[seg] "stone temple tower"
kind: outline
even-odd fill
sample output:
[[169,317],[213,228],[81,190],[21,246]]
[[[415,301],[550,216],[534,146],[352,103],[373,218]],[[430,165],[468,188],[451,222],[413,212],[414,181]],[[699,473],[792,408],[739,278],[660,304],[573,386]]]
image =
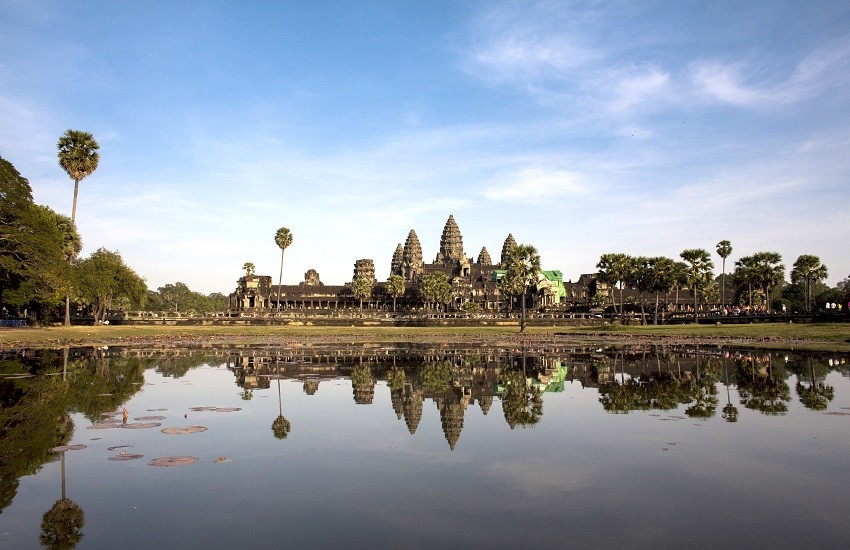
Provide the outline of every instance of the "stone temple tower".
[[436,263],[450,263],[458,262],[465,258],[463,246],[462,236],[453,215],[450,215],[444,227],[440,243],[440,250]]
[[508,263],[509,258],[512,251],[517,245],[516,241],[511,233],[509,234],[504,243],[501,254],[501,265],[502,269],[505,269]]
[[399,243],[396,248],[392,257],[391,264],[391,271],[390,275],[403,275],[403,247],[401,243]]
[[485,247],[482,247],[477,259],[477,263],[484,265],[492,265],[492,261],[490,255],[485,246]]
[[361,279],[365,279],[369,281],[374,285],[376,283],[374,263],[372,259],[360,259],[355,262],[353,280]]
[[407,282],[416,280],[424,271],[424,264],[421,246],[418,237],[412,228],[409,233],[403,249],[402,260],[402,275]]

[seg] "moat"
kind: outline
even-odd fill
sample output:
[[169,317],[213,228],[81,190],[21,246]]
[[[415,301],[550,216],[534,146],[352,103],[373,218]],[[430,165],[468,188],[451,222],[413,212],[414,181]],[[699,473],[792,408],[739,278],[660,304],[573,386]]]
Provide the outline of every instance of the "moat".
[[0,358],[2,392],[0,462],[0,546],[12,548],[193,547],[410,547],[649,548],[687,540],[692,546],[845,548],[850,542],[844,511],[850,506],[850,355],[837,353],[812,353],[686,346],[552,346],[500,348],[407,343],[387,344],[147,349],[117,347],[6,351]]

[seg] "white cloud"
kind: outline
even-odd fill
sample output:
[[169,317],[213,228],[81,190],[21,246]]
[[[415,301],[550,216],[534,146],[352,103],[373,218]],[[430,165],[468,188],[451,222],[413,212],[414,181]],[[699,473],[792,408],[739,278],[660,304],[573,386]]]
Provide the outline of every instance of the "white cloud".
[[493,200],[506,200],[535,203],[541,202],[549,198],[586,193],[585,189],[579,182],[579,178],[576,174],[565,171],[546,171],[535,167],[525,168],[514,174],[508,182],[502,185],[488,187],[484,193],[487,198]]

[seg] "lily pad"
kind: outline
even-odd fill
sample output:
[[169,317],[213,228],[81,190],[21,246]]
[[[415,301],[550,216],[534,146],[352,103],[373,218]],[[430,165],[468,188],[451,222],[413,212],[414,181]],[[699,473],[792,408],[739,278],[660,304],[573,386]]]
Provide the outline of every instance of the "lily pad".
[[231,462],[233,461],[229,458],[225,457],[218,457],[213,460],[214,463],[220,463]]
[[93,424],[86,429],[104,429],[117,428],[122,426],[121,421],[102,421]]
[[213,412],[225,412],[225,413],[241,411],[242,409],[238,407],[218,407],[213,409]]
[[193,464],[199,461],[199,457],[189,456],[170,456],[166,457],[162,457],[151,460],[148,464],[152,466],[179,466]]
[[217,409],[217,407],[213,406],[200,406],[196,407],[191,407],[190,410],[193,411],[197,412],[206,411],[212,411]]
[[148,412],[159,412],[166,411],[169,409],[165,408],[157,408],[155,409],[147,409]]
[[145,422],[143,423],[133,423],[123,424],[119,426],[126,429],[141,429],[152,428],[161,426],[161,423],[157,422]]
[[194,433],[203,432],[207,430],[207,428],[203,426],[188,426],[183,428],[175,427],[169,427],[161,430],[162,433],[169,434],[187,434]]
[[157,421],[166,419],[167,417],[159,415],[150,415],[152,416],[147,416],[135,417],[134,420],[139,421]]
[[71,450],[81,450],[87,448],[87,446],[83,444],[72,444],[70,445],[63,445],[55,447],[49,450],[53,452],[62,453]]
[[121,448],[126,448],[134,446],[132,445],[118,445],[116,446],[111,446],[106,449],[109,451],[114,451]]
[[123,461],[136,460],[145,456],[141,454],[134,454],[122,452],[120,454],[108,457],[108,460],[113,461]]

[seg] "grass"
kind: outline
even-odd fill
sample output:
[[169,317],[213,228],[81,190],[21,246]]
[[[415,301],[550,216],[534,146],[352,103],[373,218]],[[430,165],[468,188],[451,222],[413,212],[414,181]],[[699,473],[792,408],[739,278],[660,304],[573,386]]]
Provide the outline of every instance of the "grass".
[[[515,326],[465,327],[316,327],[294,326],[149,326],[120,325],[116,326],[84,326],[37,328],[0,328],[0,348],[112,345],[164,345],[210,343],[296,343],[300,341],[319,342],[386,342],[405,341],[450,342],[475,338],[494,344],[510,344],[522,338]],[[572,335],[578,340],[594,339],[627,341],[637,339],[664,342],[675,341],[751,345],[762,347],[806,349],[833,351],[850,351],[850,324],[797,324],[758,323],[735,325],[685,325],[641,326],[616,324],[587,326],[529,327],[526,338],[531,340],[559,336],[568,339]]]

